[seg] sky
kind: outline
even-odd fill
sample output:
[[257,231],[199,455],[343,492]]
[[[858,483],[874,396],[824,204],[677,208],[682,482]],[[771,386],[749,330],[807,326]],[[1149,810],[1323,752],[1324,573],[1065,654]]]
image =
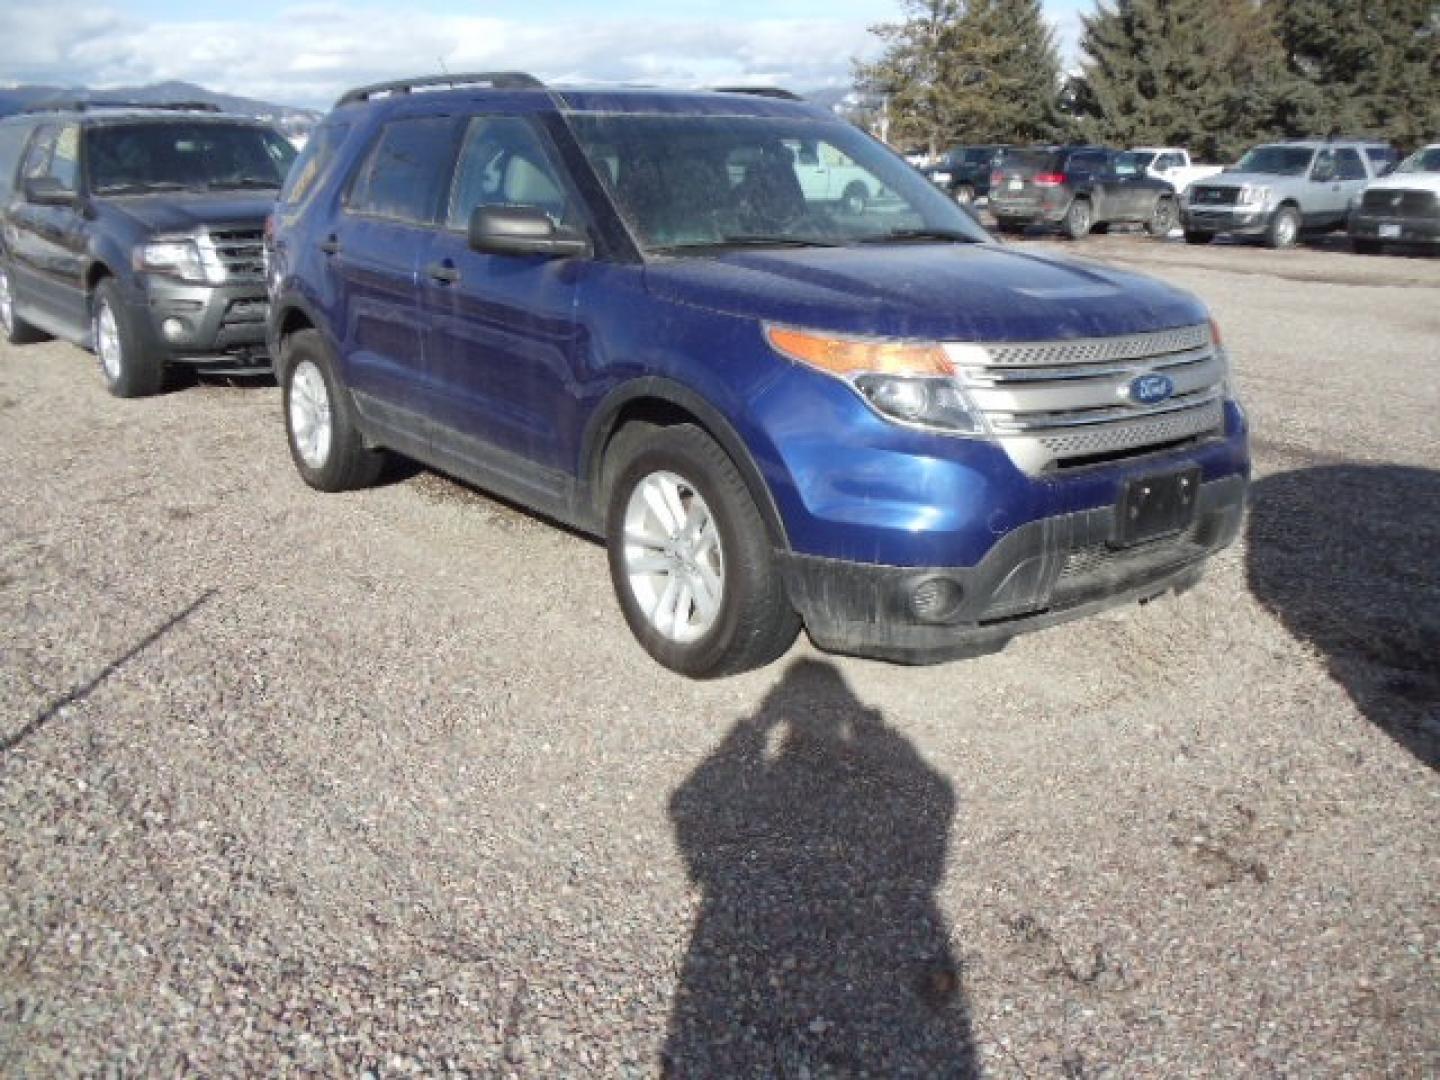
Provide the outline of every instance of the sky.
[[[211,7],[177,0],[40,0],[0,0],[0,85],[23,83],[105,86],[137,85],[174,79],[283,104],[324,108],[347,87],[388,78],[446,70],[450,72],[523,69],[552,82],[603,81],[698,87],[740,81],[805,89],[849,86],[852,57],[873,55],[877,44],[867,27],[899,16],[897,0],[701,0],[675,5],[627,0],[587,3],[580,0],[415,0],[409,3],[249,0]],[[1068,57],[1073,49],[1080,10],[1089,11],[1093,0],[1043,0]]]

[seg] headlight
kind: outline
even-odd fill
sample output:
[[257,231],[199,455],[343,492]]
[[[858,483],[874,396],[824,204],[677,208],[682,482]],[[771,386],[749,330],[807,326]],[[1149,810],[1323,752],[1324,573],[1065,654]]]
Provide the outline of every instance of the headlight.
[[983,422],[958,383],[950,351],[964,346],[945,347],[937,343],[896,342],[838,338],[769,325],[765,331],[770,344],[782,355],[845,381],[879,414],[894,421],[956,435],[985,435]]
[[1242,205],[1264,205],[1270,197],[1270,190],[1268,186],[1250,185],[1244,185],[1239,192],[1238,202]]
[[219,285],[224,283],[226,276],[225,267],[215,255],[213,244],[202,245],[196,239],[157,240],[140,245],[133,252],[133,268],[138,271],[165,275],[190,283]]
[[952,178],[951,174],[947,172],[936,172],[931,175],[932,182],[941,185],[945,185],[949,184]]

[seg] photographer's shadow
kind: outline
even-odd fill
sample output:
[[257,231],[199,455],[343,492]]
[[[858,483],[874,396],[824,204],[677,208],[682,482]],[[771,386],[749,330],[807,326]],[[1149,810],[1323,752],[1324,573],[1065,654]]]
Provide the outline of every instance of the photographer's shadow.
[[1432,769],[1440,765],[1440,471],[1398,466],[1333,465],[1301,469],[1269,476],[1254,484],[1249,526],[1248,571],[1251,591],[1295,636],[1323,653],[1330,671],[1368,718]]
[[754,716],[743,720],[673,796],[669,811],[692,878],[705,893],[673,1006],[664,1062],[667,1077],[973,1076],[977,1072],[961,973],[933,894],[942,877],[955,798],[951,787],[880,714],[857,701],[833,665],[806,659],[791,666]]

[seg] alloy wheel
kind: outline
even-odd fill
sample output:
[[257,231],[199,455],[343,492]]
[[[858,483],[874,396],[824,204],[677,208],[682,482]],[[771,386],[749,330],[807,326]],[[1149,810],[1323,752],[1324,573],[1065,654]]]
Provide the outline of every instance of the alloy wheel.
[[725,584],[725,561],[717,522],[704,498],[689,481],[671,471],[658,471],[643,477],[631,492],[625,509],[623,561],[626,578],[640,609],[652,629],[669,640],[683,644],[698,640],[713,627],[723,603]]
[[119,330],[114,311],[110,304],[102,301],[97,308],[94,320],[94,344],[97,357],[105,378],[111,383],[119,382],[123,369],[123,351]]
[[291,375],[289,402],[290,427],[296,450],[308,468],[319,470],[324,467],[330,455],[333,428],[329,391],[318,365],[309,360],[302,360]]

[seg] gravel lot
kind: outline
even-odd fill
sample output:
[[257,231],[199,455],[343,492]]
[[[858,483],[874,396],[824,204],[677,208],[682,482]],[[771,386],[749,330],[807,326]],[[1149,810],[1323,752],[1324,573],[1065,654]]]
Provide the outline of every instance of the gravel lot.
[[803,643],[772,669],[709,685],[682,681],[649,662],[624,629],[599,548],[428,472],[401,472],[379,490],[328,498],[305,489],[288,462],[274,386],[203,385],[140,403],[108,398],[87,354],[63,344],[0,349],[0,1075],[284,1073],[691,1076],[987,1076],[1433,1076],[1440,1072],[1440,583],[1440,260],[1162,244],[1116,235],[1067,249],[1157,273],[1203,295],[1225,327],[1256,430],[1257,498],[1247,534],[1192,593],[1024,638],[999,656],[923,670],[826,657]]

